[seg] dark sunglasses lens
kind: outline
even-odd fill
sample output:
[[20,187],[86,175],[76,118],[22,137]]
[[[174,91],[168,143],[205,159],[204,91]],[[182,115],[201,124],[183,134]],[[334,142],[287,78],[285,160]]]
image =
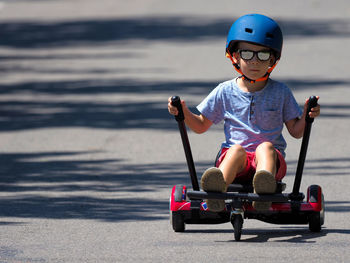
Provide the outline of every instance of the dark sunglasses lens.
[[254,52],[253,51],[245,50],[241,50],[240,53],[241,58],[247,60],[249,60],[253,58],[254,54]]
[[262,61],[267,61],[270,57],[270,52],[266,51],[259,51],[261,52],[257,52],[258,59]]

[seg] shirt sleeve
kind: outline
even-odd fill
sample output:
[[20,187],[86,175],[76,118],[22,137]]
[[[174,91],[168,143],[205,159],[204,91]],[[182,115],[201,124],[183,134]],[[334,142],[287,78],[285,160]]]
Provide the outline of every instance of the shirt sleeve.
[[284,114],[283,115],[283,121],[286,122],[299,117],[302,115],[302,111],[299,106],[297,102],[290,89],[287,86],[283,110]]

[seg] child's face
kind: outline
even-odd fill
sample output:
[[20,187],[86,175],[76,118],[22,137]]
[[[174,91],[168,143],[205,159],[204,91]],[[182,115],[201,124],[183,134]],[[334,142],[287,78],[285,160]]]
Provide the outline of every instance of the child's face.
[[[273,53],[269,48],[264,47],[245,42],[239,42],[237,51],[233,53],[233,58],[235,62],[240,66],[240,68],[244,75],[251,79],[258,79],[264,76],[269,68],[269,67],[273,66],[275,59]],[[251,59],[247,59],[245,56],[249,56],[253,52],[243,52],[246,51],[252,51],[257,52],[262,51],[266,51],[259,54],[255,53]],[[267,54],[270,53],[270,56]],[[260,56],[260,59],[257,57]]]

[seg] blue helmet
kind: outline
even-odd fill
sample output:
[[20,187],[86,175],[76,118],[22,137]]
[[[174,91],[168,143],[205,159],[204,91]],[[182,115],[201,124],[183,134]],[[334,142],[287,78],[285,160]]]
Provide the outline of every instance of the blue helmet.
[[244,41],[263,46],[270,48],[275,51],[276,55],[276,61],[280,58],[281,54],[283,41],[283,37],[282,32],[278,24],[272,19],[266,16],[259,14],[249,14],[241,17],[236,20],[231,27],[227,37],[226,47],[226,51],[231,53],[232,51],[227,50],[231,47],[238,41]]

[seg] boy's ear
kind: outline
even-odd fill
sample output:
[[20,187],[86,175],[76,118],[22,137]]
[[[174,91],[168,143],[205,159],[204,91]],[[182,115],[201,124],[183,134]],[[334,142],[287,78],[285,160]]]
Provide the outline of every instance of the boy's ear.
[[232,56],[234,63],[238,64],[239,60],[239,53],[234,51],[232,54]]
[[275,55],[273,54],[270,59],[270,67],[271,67],[277,62],[276,59]]

